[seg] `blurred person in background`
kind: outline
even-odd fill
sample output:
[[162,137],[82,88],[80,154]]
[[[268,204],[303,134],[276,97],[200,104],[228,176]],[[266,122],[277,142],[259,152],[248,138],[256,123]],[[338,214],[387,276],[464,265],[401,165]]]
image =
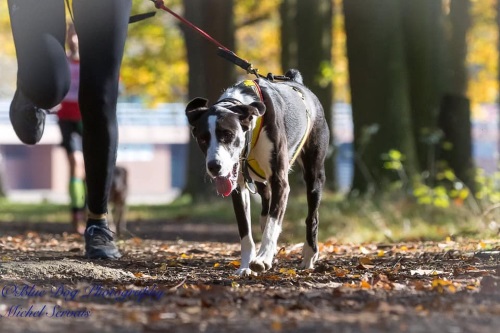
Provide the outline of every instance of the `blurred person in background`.
[[69,182],[68,187],[70,200],[71,222],[73,231],[83,235],[85,230],[84,224],[85,222],[86,192],[84,180],[85,176],[84,161],[82,150],[82,135],[83,129],[81,116],[78,102],[78,98],[80,70],[80,60],[78,46],[78,37],[74,28],[74,24],[70,23],[68,27],[66,39],[67,50],[71,79],[69,91],[61,103],[56,109],[58,118],[58,122],[62,138],[61,146],[65,149],[67,155],[69,168]]

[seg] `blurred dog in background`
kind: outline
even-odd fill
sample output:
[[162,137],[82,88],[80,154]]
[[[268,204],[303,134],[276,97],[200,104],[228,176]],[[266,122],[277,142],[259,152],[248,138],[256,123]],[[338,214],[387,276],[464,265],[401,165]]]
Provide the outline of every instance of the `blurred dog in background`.
[[112,213],[108,214],[108,219],[110,226],[114,226],[118,237],[123,237],[126,227],[127,200],[128,194],[128,172],[126,168],[120,166],[116,166],[114,172],[108,203],[108,211]]

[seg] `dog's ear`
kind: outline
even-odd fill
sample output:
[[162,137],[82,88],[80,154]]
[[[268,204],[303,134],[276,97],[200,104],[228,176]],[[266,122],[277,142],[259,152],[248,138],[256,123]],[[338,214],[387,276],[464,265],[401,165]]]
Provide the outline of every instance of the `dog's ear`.
[[257,113],[253,115],[257,116],[261,116],[264,115],[265,111],[266,111],[266,107],[263,103],[259,102],[254,102],[249,105],[252,106],[256,109]]
[[208,100],[200,97],[198,97],[193,99],[187,104],[186,109],[186,113],[195,109],[208,106]]
[[203,98],[195,98],[188,103],[186,107],[185,113],[188,119],[189,125],[193,125],[200,116],[206,111],[207,111],[208,100]]
[[260,102],[254,102],[249,105],[237,105],[229,109],[239,114],[240,123],[244,131],[247,131],[249,129],[253,116],[257,117],[261,116],[265,113],[266,109],[265,105]]

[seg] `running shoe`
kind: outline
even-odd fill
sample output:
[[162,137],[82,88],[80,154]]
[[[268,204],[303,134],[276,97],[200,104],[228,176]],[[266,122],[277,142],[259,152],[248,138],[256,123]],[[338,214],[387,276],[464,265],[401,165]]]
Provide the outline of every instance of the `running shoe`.
[[113,233],[108,227],[105,221],[98,224],[94,224],[87,227],[84,234],[85,242],[86,257],[90,259],[117,259],[121,257],[121,255],[113,239]]
[[29,145],[33,145],[39,142],[44,132],[45,124],[46,111],[34,105],[30,100],[26,98],[22,92],[18,89],[15,94],[11,104],[9,114],[11,123],[16,134],[22,142]]

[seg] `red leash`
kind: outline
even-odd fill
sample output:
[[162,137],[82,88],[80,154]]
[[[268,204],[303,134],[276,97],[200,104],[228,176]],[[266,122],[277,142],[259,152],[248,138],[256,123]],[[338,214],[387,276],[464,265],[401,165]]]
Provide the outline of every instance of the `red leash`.
[[155,5],[156,8],[159,9],[166,11],[191,28],[209,40],[220,48],[224,49],[222,50],[231,51],[223,45],[212,37],[207,33],[189,21],[174,12],[164,5],[164,1],[162,0],[151,0]]
[[247,73],[253,74],[258,77],[262,77],[258,74],[258,70],[252,67],[252,64],[245,60],[239,57],[233,52],[219,42],[204,31],[189,21],[179,15],[164,5],[164,0],[151,0],[155,5],[156,9],[161,9],[169,13],[186,25],[210,41],[218,47],[218,55],[228,60],[247,71]]

